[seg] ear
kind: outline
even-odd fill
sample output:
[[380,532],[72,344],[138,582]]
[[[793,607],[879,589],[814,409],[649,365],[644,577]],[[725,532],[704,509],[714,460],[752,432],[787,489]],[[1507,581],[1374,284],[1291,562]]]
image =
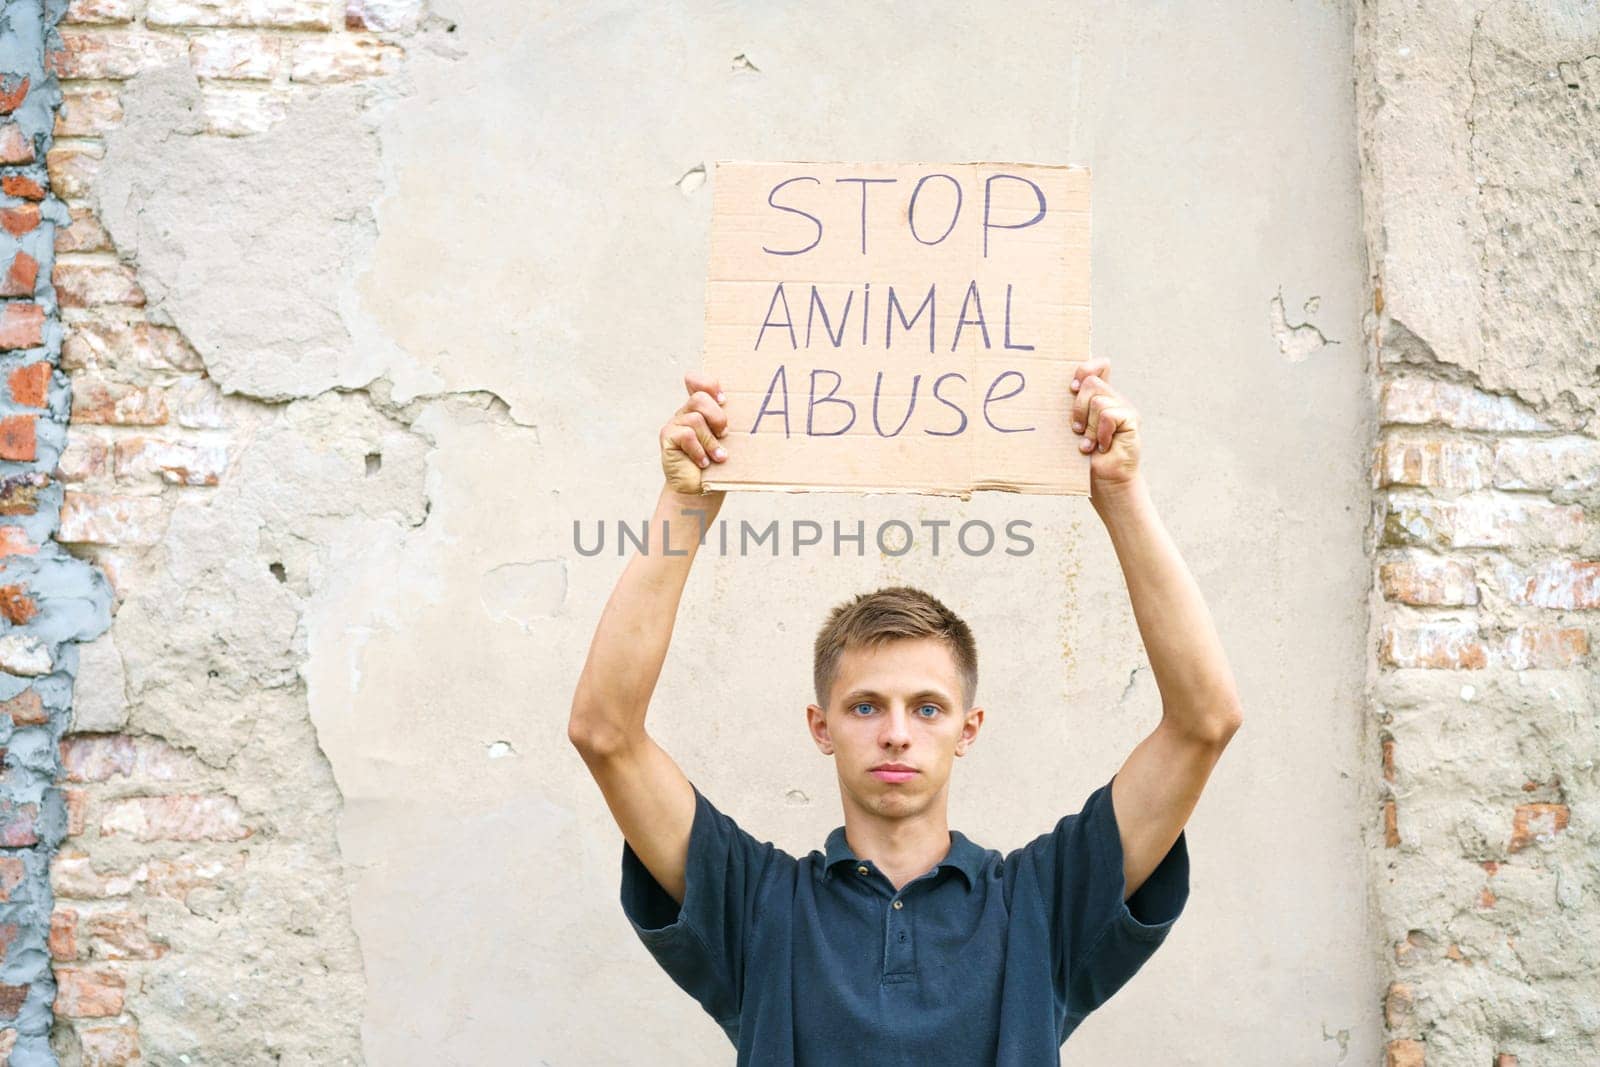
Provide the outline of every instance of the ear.
[[807,717],[808,729],[820,752],[825,755],[832,755],[834,750],[833,743],[828,729],[825,710],[814,703],[807,706]]
[[968,748],[975,742],[985,715],[983,707],[972,707],[966,714],[961,735],[958,739],[955,751],[955,755],[959,757],[965,755]]

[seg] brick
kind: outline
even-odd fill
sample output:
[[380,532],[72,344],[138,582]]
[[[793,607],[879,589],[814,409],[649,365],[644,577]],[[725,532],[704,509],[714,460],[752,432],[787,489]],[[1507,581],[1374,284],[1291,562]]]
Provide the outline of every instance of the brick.
[[8,174],[0,177],[0,191],[6,195],[36,201],[41,201],[46,197],[46,192],[43,186],[32,178],[22,174]]
[[0,1018],[15,1018],[27,997],[30,986],[25,984],[17,985],[6,983],[0,983]]
[[19,349],[37,347],[43,344],[44,309],[38,304],[13,302],[0,306],[0,349]]
[[117,496],[68,491],[64,494],[57,540],[63,543],[121,545],[149,545],[159,542],[165,526],[165,507],[159,497]]
[[212,86],[208,85],[203,88],[200,110],[207,131],[221,136],[245,136],[264,133],[284,119],[287,113],[287,102],[278,94],[269,90]]
[[299,42],[294,50],[290,74],[291,81],[314,84],[347,81],[380,76],[393,72],[404,53],[399,46],[368,37],[332,36],[327,38],[310,39]]
[[37,456],[36,423],[36,416],[28,415],[16,415],[0,418],[0,460],[32,462]]
[[98,437],[75,430],[69,435],[66,445],[60,455],[55,473],[62,482],[70,484],[80,484],[108,478],[110,472],[110,449],[107,442]]
[[1537,499],[1524,499],[1496,492],[1469,493],[1449,501],[1394,493],[1385,502],[1384,543],[1397,546],[1466,548],[1520,546],[1539,548],[1573,548],[1583,543],[1588,531],[1581,505],[1560,505]]
[[1397,780],[1394,761],[1395,743],[1394,738],[1385,738],[1381,745],[1381,763],[1383,780],[1392,783]]
[[26,863],[20,856],[0,856],[0,902],[10,902],[14,892],[26,878]]
[[56,112],[53,134],[58,137],[87,137],[96,136],[121,125],[124,115],[119,93],[114,89],[99,87],[74,87],[63,92],[61,107]]
[[197,77],[269,81],[274,78],[281,63],[282,38],[256,33],[222,31],[190,37],[190,60]]
[[1451,670],[1472,670],[1493,666],[1512,670],[1562,669],[1582,663],[1589,651],[1588,631],[1581,627],[1527,626],[1513,629],[1498,638],[1485,637],[1471,622],[1433,622],[1414,625],[1384,624],[1380,629],[1380,664],[1400,668]]
[[24,625],[38,614],[39,609],[36,599],[29,594],[25,586],[18,584],[0,585],[0,613],[11,625]]
[[72,908],[57,906],[51,913],[48,940],[49,951],[53,960],[70,961],[78,958],[77,932],[78,912]]
[[187,44],[179,37],[136,31],[63,28],[59,32],[64,48],[46,52],[46,67],[63,79],[128,79],[147,69],[171,62],[184,54]]
[[14,206],[0,207],[0,229],[3,229],[13,237],[21,237],[37,228],[41,219],[41,210],[38,204],[30,203]]
[[115,1016],[121,1012],[124,1000],[125,980],[119,972],[106,967],[63,965],[53,969],[58,986],[53,1008],[57,1015],[79,1018]]
[[55,231],[54,248],[57,253],[90,252],[114,252],[114,246],[92,209],[81,206],[70,207],[71,223],[66,226],[58,226]]
[[53,892],[59,897],[74,899],[101,899],[128,895],[148,878],[147,865],[142,864],[133,872],[103,874],[95,869],[87,853],[80,850],[63,848],[50,861],[50,876]]
[[143,306],[147,299],[132,269],[122,263],[65,263],[57,262],[52,271],[52,282],[56,289],[59,302],[63,308],[80,308],[101,305]]
[[66,200],[81,200],[90,196],[104,153],[104,147],[98,141],[78,144],[53,146],[47,153],[47,168],[52,191],[59,197]]
[[130,22],[134,15],[134,6],[132,0],[70,0],[65,17],[62,20],[64,24],[113,24]]
[[9,952],[10,947],[16,940],[20,931],[20,925],[15,922],[0,922],[0,959],[4,959]]
[[1385,1067],[1425,1067],[1424,1046],[1420,1041],[1409,1039],[1401,1039],[1388,1042],[1386,1049]]
[[1550,426],[1512,398],[1478,391],[1468,386],[1412,376],[1398,376],[1386,379],[1383,384],[1380,402],[1380,421],[1384,424],[1424,425],[1434,423],[1459,429],[1509,432],[1550,430]]
[[82,1057],[80,1067],[129,1067],[141,1061],[136,1027],[125,1025],[112,1026],[88,1027],[80,1026],[76,1028]]
[[210,378],[203,378],[177,392],[175,418],[179,426],[190,429],[219,429],[231,427],[234,422],[225,409],[222,392]]
[[19,76],[13,72],[0,75],[0,115],[10,115],[18,109],[26,98],[31,82],[30,76],[26,75]]
[[165,943],[153,940],[148,933],[144,916],[132,911],[90,912],[81,920],[81,934],[91,957],[111,960],[156,959],[164,955],[170,946]]
[[36,259],[27,252],[19,250],[13,257],[4,278],[0,280],[0,297],[32,296],[36,289],[39,265]]
[[330,6],[325,0],[150,0],[145,17],[146,24],[153,26],[257,26],[290,29],[334,29]]
[[20,527],[12,525],[2,525],[0,529],[0,558],[12,555],[20,555],[29,556],[38,554],[38,546],[29,537],[26,531]]
[[422,11],[422,0],[347,0],[345,8],[345,25],[347,29],[392,32],[409,32],[415,30],[420,23]]
[[1518,1067],[1518,1059],[1515,1055],[1506,1053],[1501,1053],[1497,1055],[1495,1062],[1495,1067]]
[[1396,803],[1393,799],[1385,801],[1383,807],[1385,847],[1390,848],[1398,847],[1401,842],[1401,838],[1398,830],[1397,809]]
[[171,860],[146,860],[131,871],[102,873],[95,868],[87,852],[74,848],[63,848],[55,854],[50,863],[50,879],[53,892],[58,896],[73,899],[106,899],[128,896],[137,886],[156,896],[185,900],[192,889],[215,886],[228,876],[242,873],[248,857],[243,852],[220,858],[184,856]]
[[1431,436],[1417,431],[1388,432],[1380,442],[1375,457],[1372,483],[1375,488],[1398,485],[1468,490],[1482,488],[1490,484],[1494,458],[1492,448],[1485,442],[1467,439]]
[[1529,626],[1516,629],[1507,636],[1499,657],[1502,665],[1514,670],[1541,669],[1560,669],[1576,665],[1587,656],[1589,650],[1588,631],[1580,627]]
[[179,794],[163,796],[146,796],[126,798],[108,804],[99,825],[101,836],[125,835],[142,842],[161,840],[192,841],[232,841],[250,836],[254,831],[243,824],[243,814],[234,798],[223,794]]
[[13,368],[7,376],[7,385],[13,403],[19,406],[41,408],[46,405],[49,386],[52,380],[53,366],[47,361],[38,361]]
[[36,823],[39,805],[33,802],[19,803],[8,797],[0,796],[0,847],[27,847],[37,844]]
[[1506,561],[1498,562],[1495,572],[1496,581],[1509,603],[1518,605],[1563,610],[1583,610],[1600,609],[1600,560],[1555,559],[1546,561],[1531,567],[1525,567]]
[[89,803],[88,790],[67,788],[63,790],[68,823],[67,836],[81,836],[86,828]]
[[50,673],[54,668],[49,648],[38,636],[23,632],[13,631],[0,636],[0,669],[17,675],[33,677]]
[[1564,830],[1569,823],[1569,810],[1567,805],[1550,803],[1535,803],[1516,806],[1513,815],[1513,831],[1507,850],[1513,853],[1520,851],[1534,843],[1548,844],[1553,842],[1556,834]]
[[38,693],[30,687],[11,698],[0,703],[0,712],[9,716],[15,726],[40,725],[48,722],[48,714]]
[[33,140],[24,133],[19,124],[13,121],[0,125],[0,164],[15,165],[33,163],[36,157]]
[[1499,441],[1494,448],[1493,483],[1498,488],[1521,490],[1546,490],[1561,489],[1578,491],[1600,487],[1600,440],[1575,435],[1551,438],[1515,438]]
[[193,758],[171,745],[152,737],[104,733],[75,733],[64,736],[59,745],[64,780],[72,782],[105,782],[116,776],[165,781],[179,780],[197,776],[202,769]]
[[157,388],[128,385],[85,373],[73,373],[72,378],[73,399],[71,413],[71,423],[135,426],[150,426],[166,424],[169,415],[163,391]]
[[41,471],[23,471],[15,474],[0,476],[0,515],[30,515],[36,512],[38,503],[37,494],[51,483],[49,476]]
[[1454,669],[1482,669],[1488,665],[1488,647],[1481,639],[1476,625],[1471,623],[1438,622],[1409,626],[1385,623],[1380,629],[1379,659],[1383,665],[1401,668]]
[[117,481],[128,481],[156,475],[169,484],[216,486],[227,464],[226,446],[136,436],[120,439],[115,446],[114,470]]
[[1472,565],[1464,561],[1434,556],[1426,553],[1414,552],[1379,564],[1380,588],[1385,599],[1417,606],[1469,606],[1479,603],[1479,594]]
[[105,546],[85,546],[73,554],[89,558],[105,575],[112,589],[114,610],[118,607],[131,589],[129,582],[139,571],[136,561],[143,555],[139,552],[124,553]]
[[148,874],[145,884],[146,891],[154,895],[184,900],[191,889],[217,885],[229,876],[242,874],[247,862],[247,854],[242,852],[221,858],[205,858],[186,856],[170,861],[151,861],[148,865]]
[[69,371],[102,368],[118,372],[119,376],[131,379],[134,371],[163,373],[171,371],[190,372],[204,370],[204,364],[196,351],[175,328],[159,326],[143,321],[123,322],[91,315],[70,323],[63,341],[61,363],[62,369]]

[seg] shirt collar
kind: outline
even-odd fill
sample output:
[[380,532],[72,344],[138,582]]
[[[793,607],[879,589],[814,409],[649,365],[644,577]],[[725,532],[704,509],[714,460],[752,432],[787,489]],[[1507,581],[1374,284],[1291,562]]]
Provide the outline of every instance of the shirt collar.
[[[948,867],[958,870],[965,878],[969,889],[975,886],[985,861],[986,850],[974,843],[959,831],[950,830],[951,846],[947,856],[935,866],[942,868]],[[855,864],[861,862],[846,841],[845,828],[841,826],[833,830],[827,837],[824,854],[825,877],[831,877],[837,865],[846,863]]]

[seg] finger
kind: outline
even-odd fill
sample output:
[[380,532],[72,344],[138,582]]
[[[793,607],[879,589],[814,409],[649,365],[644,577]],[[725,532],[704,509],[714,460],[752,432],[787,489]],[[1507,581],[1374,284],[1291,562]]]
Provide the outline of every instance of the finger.
[[702,454],[719,461],[725,458],[726,452],[720,445],[711,430],[705,417],[698,411],[690,411],[678,415],[674,421],[691,428],[694,432]]
[[1101,428],[1098,447],[1101,452],[1109,451],[1112,446],[1115,434],[1135,428],[1137,421],[1137,414],[1132,408],[1114,406],[1106,409],[1100,416]]
[[681,452],[697,465],[703,468],[709,465],[709,458],[693,427],[676,423],[666,430],[664,437],[668,447]]
[[697,371],[692,371],[685,374],[684,381],[687,393],[691,395],[697,391],[702,391],[715,398],[718,403],[725,402],[725,396],[718,379]]
[[721,406],[705,391],[698,389],[680,409],[680,413],[695,411],[701,414],[712,431],[719,438],[725,435],[727,428],[727,417]]
[[1108,450],[1122,418],[1122,409],[1114,406],[1108,406],[1099,413],[1096,437],[1097,447],[1100,452],[1104,452]]
[[1090,404],[1096,395],[1107,394],[1116,397],[1115,391],[1102,379],[1094,374],[1084,378],[1074,398],[1073,405],[1072,428],[1074,433],[1087,433],[1090,428]]
[[1075,371],[1071,383],[1071,388],[1075,393],[1081,388],[1083,379],[1090,375],[1097,375],[1104,380],[1109,380],[1110,360],[1105,357],[1098,357],[1079,365]]
[[1090,398],[1085,436],[1092,446],[1100,441],[1101,425],[1105,411],[1115,407],[1120,403],[1120,399],[1108,386]]

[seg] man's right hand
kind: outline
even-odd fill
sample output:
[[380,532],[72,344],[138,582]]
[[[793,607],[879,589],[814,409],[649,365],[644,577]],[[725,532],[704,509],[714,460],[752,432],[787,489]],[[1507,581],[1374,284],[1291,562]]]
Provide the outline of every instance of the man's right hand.
[[688,399],[662,428],[659,435],[661,462],[668,488],[677,493],[694,496],[703,495],[703,471],[713,463],[725,462],[727,453],[720,441],[727,433],[727,416],[723,409],[723,394],[719,381],[696,372],[689,372],[684,379]]

